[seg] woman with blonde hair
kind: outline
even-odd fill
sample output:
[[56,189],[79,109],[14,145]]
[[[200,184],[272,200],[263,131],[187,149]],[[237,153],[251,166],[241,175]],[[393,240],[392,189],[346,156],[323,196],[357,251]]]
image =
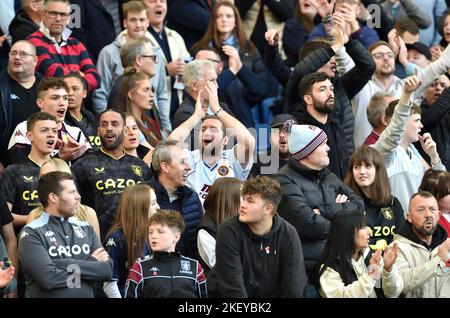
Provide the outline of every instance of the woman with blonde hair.
[[198,226],[197,245],[199,256],[199,260],[206,273],[216,264],[216,255],[215,250],[217,230],[222,223],[227,219],[238,214],[240,206],[242,182],[238,179],[229,177],[224,177],[216,180],[212,186],[204,202],[205,213],[201,218]]
[[125,70],[123,81],[121,83],[118,98],[118,110],[126,113],[130,113],[135,116],[140,133],[139,134],[139,143],[144,146],[150,149],[158,144],[162,138],[161,130],[156,120],[152,118],[150,118],[147,112],[153,108],[153,99],[154,95],[152,85],[149,76],[142,72],[138,71],[134,68],[130,68]]
[[[75,217],[81,221],[85,221],[89,223],[93,228],[96,234],[100,237],[100,232],[98,219],[95,211],[90,207],[79,203],[76,209]],[[56,171],[71,173],[70,168],[66,162],[60,159],[56,158],[52,158],[41,166],[40,173],[40,177],[48,173]],[[31,211],[28,216],[27,220],[27,224],[31,223],[31,222],[40,217],[44,210],[41,204],[39,206]]]
[[154,191],[150,186],[143,184],[138,184],[125,188],[121,195],[115,222],[110,230],[104,243],[105,249],[113,260],[114,264],[113,269],[113,281],[104,283],[104,291],[109,298],[123,298],[125,290],[125,283],[128,275],[128,271],[138,258],[143,257],[150,254],[148,238],[148,218],[159,209]]

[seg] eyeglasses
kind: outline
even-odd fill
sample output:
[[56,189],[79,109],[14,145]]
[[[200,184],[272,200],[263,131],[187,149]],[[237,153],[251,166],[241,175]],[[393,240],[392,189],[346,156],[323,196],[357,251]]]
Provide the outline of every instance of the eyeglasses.
[[9,53],[9,57],[14,57],[18,55],[19,57],[19,58],[23,59],[29,56],[33,56],[33,57],[36,55],[32,54],[22,51],[17,51],[13,50],[15,51],[10,51]]
[[148,57],[146,58],[151,58],[153,62],[157,63],[156,62],[157,60],[157,56],[155,55],[139,55],[144,58]]
[[45,11],[48,13],[49,17],[53,18],[57,18],[59,15],[62,19],[67,18],[70,16],[70,13],[61,12],[53,11]]
[[283,133],[289,135],[290,133],[285,130],[285,129],[281,127],[279,128],[271,128],[270,130],[271,134],[278,135],[281,133]]
[[372,55],[374,59],[383,59],[385,55],[388,59],[393,59],[395,57],[394,53],[390,52],[383,53],[381,52],[379,53],[377,53]]

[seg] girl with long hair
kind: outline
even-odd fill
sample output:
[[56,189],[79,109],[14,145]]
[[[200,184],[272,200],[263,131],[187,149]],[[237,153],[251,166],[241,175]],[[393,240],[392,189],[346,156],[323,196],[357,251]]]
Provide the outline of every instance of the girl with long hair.
[[138,184],[125,188],[121,195],[115,222],[110,230],[104,243],[105,249],[113,260],[113,280],[104,284],[104,291],[109,298],[120,298],[124,296],[125,284],[129,269],[139,257],[143,257],[150,254],[148,238],[148,218],[159,209],[154,191],[150,186],[143,184]]
[[218,227],[227,219],[240,213],[239,212],[241,196],[240,192],[241,190],[242,182],[236,178],[224,177],[216,180],[212,186],[204,202],[205,213],[201,218],[198,227],[197,244],[199,255],[199,259],[205,271],[208,272],[215,264],[216,260],[215,253],[216,238]]
[[317,286],[322,297],[327,298],[376,298],[375,286],[380,267],[383,267],[383,279],[387,277],[394,278],[396,275],[387,274],[392,271],[397,255],[398,248],[396,243],[385,251],[383,257],[381,257],[381,249],[371,255],[369,270],[366,266],[364,259],[368,252],[370,230],[367,224],[367,220],[363,213],[355,210],[342,210],[335,217],[331,223],[329,235],[324,249],[317,263],[313,272],[315,285]]
[[375,148],[368,146],[361,146],[354,151],[351,157],[347,174],[344,183],[350,187],[353,191],[364,199],[365,211],[369,226],[372,232],[370,240],[371,247],[386,246],[391,243],[396,232],[405,221],[404,212],[399,201],[396,197],[392,196],[384,160]]
[[151,149],[157,145],[162,139],[161,131],[157,122],[146,113],[153,108],[153,97],[154,95],[152,85],[149,76],[133,68],[125,69],[124,78],[120,86],[117,105],[119,110],[125,113],[130,113],[135,116],[140,133],[139,134],[139,143],[147,148]]

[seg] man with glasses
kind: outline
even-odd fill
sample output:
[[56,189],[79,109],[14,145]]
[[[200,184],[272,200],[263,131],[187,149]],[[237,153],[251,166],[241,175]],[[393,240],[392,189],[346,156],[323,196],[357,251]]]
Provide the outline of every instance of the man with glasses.
[[[136,39],[130,40],[121,47],[120,52],[120,57],[123,68],[133,68],[148,75],[151,80],[154,94],[153,103],[154,107],[147,114],[157,121],[161,131],[167,135],[171,128],[169,113],[170,113],[170,105],[168,99],[166,77],[166,73],[164,64],[159,62],[163,59],[160,50],[152,48],[151,41],[146,37],[141,37]],[[107,104],[109,108],[118,109],[117,101],[121,84],[124,78],[123,73],[113,81]],[[100,108],[94,109],[98,113]]]
[[292,115],[288,114],[281,114],[274,116],[270,124],[270,145],[271,145],[269,153],[258,154],[257,160],[254,164],[250,174],[253,178],[259,175],[270,175],[274,174],[286,164],[289,160],[288,139],[290,134],[288,126],[293,124],[297,124],[296,118]]
[[[367,49],[371,55],[376,65],[375,73],[364,87],[352,100],[355,117],[355,146],[359,146],[363,144],[368,135],[371,133],[372,129],[367,117],[367,109],[371,97],[378,92],[383,91],[392,93],[397,100],[402,94],[404,84],[402,80],[394,75],[395,67],[395,56],[394,51],[390,45],[383,41],[378,41]],[[450,67],[450,45],[442,54],[440,58],[417,72],[417,76],[423,82],[418,90],[413,93],[411,100],[419,104],[421,103],[422,95],[427,88],[441,75],[445,73]]]
[[87,83],[88,91],[91,91],[99,86],[100,77],[85,47],[80,41],[75,38],[70,36],[71,30],[67,28],[70,14],[70,2],[67,0],[45,0],[44,5],[44,12],[42,22],[39,30],[29,36],[28,40],[35,45],[37,51],[38,59],[37,70],[46,77],[62,77],[73,71],[78,71]]
[[21,3],[22,9],[16,15],[9,26],[9,32],[12,38],[12,44],[20,40],[24,40],[30,35],[35,32],[39,30],[39,26],[42,20],[42,16],[44,11],[44,0],[22,0]]
[[37,62],[36,49],[31,43],[22,40],[15,43],[12,47],[9,56],[7,70],[1,73],[0,78],[0,161],[5,167],[10,163],[10,159],[7,154],[7,145],[15,127],[20,123],[24,121],[33,113],[39,111],[39,109],[36,104],[37,92],[37,87],[41,77],[34,74]]
[[[100,87],[94,91],[93,96],[94,112],[100,113],[107,108],[108,100],[114,81],[124,73],[124,67],[120,58],[120,52],[121,48],[131,41],[137,39],[144,37],[150,40],[151,36],[147,29],[149,25],[148,12],[145,5],[140,1],[131,1],[123,4],[123,10],[124,18],[123,23],[125,30],[120,33],[113,42],[103,48],[100,52],[97,63],[98,70],[101,76]],[[164,66],[156,65],[159,68],[153,67],[154,70],[148,75],[153,76],[157,74],[156,79],[163,75],[165,80]],[[139,52],[140,57],[144,59],[150,59],[155,55],[152,49]],[[155,64],[157,58],[153,57],[151,61],[143,61]],[[152,81],[154,87],[158,88],[158,83]],[[155,105],[159,104],[156,101]]]

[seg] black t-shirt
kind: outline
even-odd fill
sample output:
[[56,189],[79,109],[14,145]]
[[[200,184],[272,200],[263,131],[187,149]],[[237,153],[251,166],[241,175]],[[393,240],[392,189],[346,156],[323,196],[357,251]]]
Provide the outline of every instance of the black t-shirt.
[[106,234],[115,220],[116,210],[120,195],[126,187],[152,179],[151,178],[151,173],[149,168],[144,161],[138,158],[125,154],[121,158],[116,159],[105,153],[101,150],[90,150],[72,166],[73,175],[76,177],[77,187],[80,193],[82,199],[82,203],[92,207],[96,212],[99,220],[102,242]]
[[101,141],[99,136],[97,132],[98,126],[98,122],[93,114],[86,109],[82,109],[82,117],[80,121],[73,117],[71,115],[69,112],[67,112],[65,120],[66,123],[72,126],[78,127],[89,141],[93,149],[94,148],[99,148],[101,145]]
[[[31,88],[27,89],[25,88],[13,79],[8,76],[9,86],[10,84],[12,107],[12,124],[11,126],[13,130],[19,123],[27,120],[30,115],[41,110],[36,106],[38,80],[37,79]],[[11,130],[10,134],[13,132]]]
[[0,227],[1,227],[10,223],[13,221],[13,218],[7,205],[7,204],[2,195],[0,195]]
[[40,167],[27,157],[27,158],[20,162],[9,166],[6,169],[0,183],[0,190],[1,194],[5,200],[13,205],[12,210],[13,213],[21,215],[28,215],[30,211],[39,206],[40,202],[37,193],[37,185],[39,177]]

